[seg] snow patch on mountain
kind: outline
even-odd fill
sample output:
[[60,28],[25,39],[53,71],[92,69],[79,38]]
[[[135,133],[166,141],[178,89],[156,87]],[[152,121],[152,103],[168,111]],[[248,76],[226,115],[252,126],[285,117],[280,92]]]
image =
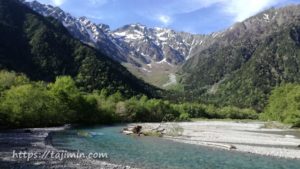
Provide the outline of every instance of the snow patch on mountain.
[[172,73],[170,74],[169,75],[169,81],[167,83],[163,84],[163,86],[164,88],[172,85],[176,85],[177,83],[176,75]]

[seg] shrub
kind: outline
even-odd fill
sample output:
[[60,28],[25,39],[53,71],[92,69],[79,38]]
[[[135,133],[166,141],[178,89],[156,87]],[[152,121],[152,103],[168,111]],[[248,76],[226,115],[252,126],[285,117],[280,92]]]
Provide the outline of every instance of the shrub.
[[291,124],[296,127],[300,127],[300,85],[296,84],[286,84],[281,86],[274,89],[269,99],[268,105],[266,107],[263,114],[260,117],[261,119],[271,121],[269,120],[276,121],[280,121],[282,122]]

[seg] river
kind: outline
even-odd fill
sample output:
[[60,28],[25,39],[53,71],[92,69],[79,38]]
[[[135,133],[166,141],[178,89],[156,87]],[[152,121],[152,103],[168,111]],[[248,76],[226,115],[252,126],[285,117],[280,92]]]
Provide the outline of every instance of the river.
[[[226,169],[298,169],[300,165],[300,160],[284,159],[263,156],[238,152],[217,149],[194,145],[176,142],[160,138],[152,137],[147,137],[127,136],[120,133],[121,129],[125,126],[111,126],[108,127],[79,128],[56,132],[54,133],[52,138],[53,146],[60,149],[73,150],[79,150],[83,152],[96,152],[107,153],[109,157],[106,161],[118,164],[147,169],[217,169],[219,168]],[[89,136],[84,136],[77,133],[94,133]]]

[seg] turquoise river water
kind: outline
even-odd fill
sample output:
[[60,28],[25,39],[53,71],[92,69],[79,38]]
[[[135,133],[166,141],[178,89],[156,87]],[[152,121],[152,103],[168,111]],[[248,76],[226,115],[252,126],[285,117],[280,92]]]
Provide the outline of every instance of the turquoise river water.
[[[109,158],[104,161],[146,169],[228,169],[300,169],[300,160],[282,159],[230,151],[222,150],[194,145],[180,143],[160,138],[150,137],[143,137],[127,136],[120,133],[123,126],[114,126],[110,127],[100,127],[88,128],[72,129],[61,132],[53,133],[53,145],[58,148],[69,150],[78,150],[84,152],[97,152],[108,153]],[[92,133],[94,136],[86,136],[77,133]]]

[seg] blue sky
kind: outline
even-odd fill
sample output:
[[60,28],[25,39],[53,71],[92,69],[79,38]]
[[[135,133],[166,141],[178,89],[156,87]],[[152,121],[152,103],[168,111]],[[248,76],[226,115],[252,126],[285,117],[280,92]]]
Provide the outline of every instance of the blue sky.
[[38,2],[59,6],[64,10],[77,17],[85,16],[97,23],[104,23],[110,25],[111,29],[115,29],[124,25],[134,23],[139,23],[151,27],[166,27],[171,28],[177,31],[184,31],[194,33],[209,33],[221,30],[226,28],[238,21],[241,21],[267,8],[281,6],[289,4],[300,4],[300,0],[38,0]]

